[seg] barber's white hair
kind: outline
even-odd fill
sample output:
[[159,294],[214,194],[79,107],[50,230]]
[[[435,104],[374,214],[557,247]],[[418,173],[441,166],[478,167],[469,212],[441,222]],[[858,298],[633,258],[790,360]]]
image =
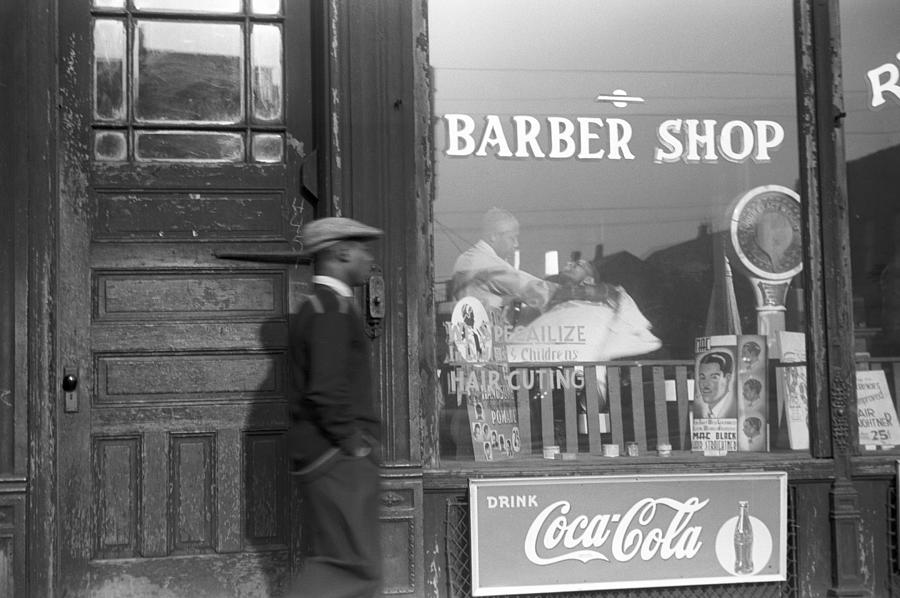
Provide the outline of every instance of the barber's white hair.
[[492,234],[510,228],[511,225],[518,226],[518,221],[512,213],[502,208],[492,207],[484,214],[482,221],[482,234],[484,238],[489,238]]

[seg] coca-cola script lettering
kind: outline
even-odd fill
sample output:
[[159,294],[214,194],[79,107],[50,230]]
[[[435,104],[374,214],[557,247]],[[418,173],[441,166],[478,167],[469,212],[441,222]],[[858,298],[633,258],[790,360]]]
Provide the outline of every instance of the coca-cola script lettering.
[[[525,554],[533,564],[547,565],[569,560],[577,560],[585,563],[595,560],[626,562],[638,557],[645,562],[658,556],[662,559],[689,559],[695,556],[702,545],[700,538],[703,526],[689,526],[691,518],[708,504],[709,499],[701,501],[696,496],[683,501],[663,497],[641,499],[623,514],[570,514],[571,502],[564,500],[556,501],[543,509],[529,526],[524,545]],[[566,552],[558,553],[561,547]]]

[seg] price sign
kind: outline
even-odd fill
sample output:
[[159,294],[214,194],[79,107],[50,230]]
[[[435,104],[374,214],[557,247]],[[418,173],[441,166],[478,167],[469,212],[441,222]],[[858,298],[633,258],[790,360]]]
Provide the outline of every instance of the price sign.
[[900,444],[900,426],[897,421],[897,412],[892,400],[884,372],[880,370],[858,370],[857,375],[857,401],[860,444],[867,446],[894,446]]

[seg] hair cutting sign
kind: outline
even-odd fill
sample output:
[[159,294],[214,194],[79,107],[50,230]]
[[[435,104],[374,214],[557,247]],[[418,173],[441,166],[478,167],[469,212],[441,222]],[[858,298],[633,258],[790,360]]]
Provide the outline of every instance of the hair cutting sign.
[[473,590],[474,596],[777,581],[786,580],[786,498],[787,474],[782,472],[723,474],[470,479],[470,502]]

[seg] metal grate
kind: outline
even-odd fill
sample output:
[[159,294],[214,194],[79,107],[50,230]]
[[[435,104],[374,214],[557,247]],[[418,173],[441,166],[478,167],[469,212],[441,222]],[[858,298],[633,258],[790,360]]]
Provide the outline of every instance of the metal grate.
[[[787,581],[779,583],[713,585],[686,587],[612,590],[587,592],[522,595],[513,598],[591,598],[718,598],[726,596],[730,598],[785,598],[797,596],[796,545],[797,527],[795,513],[795,490],[791,486],[788,493],[787,568]],[[468,513],[468,501],[462,497],[447,500],[446,517],[446,544],[449,598],[471,598],[470,528]]]
[[898,539],[898,525],[897,500],[898,500],[896,483],[888,483],[888,531],[890,569],[889,567],[890,596],[896,596],[900,595],[900,539]]

